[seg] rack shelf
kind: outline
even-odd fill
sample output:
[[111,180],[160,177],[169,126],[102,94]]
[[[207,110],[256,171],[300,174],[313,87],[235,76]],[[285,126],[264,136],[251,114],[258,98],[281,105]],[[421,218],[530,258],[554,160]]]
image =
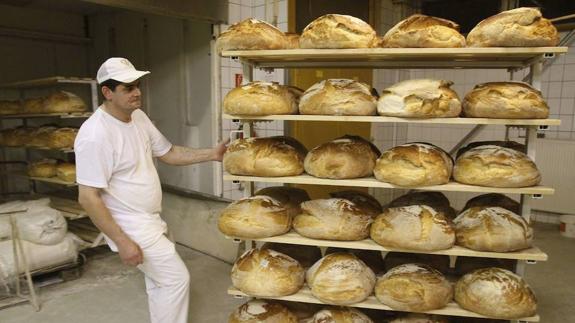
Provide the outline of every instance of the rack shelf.
[[97,84],[95,79],[89,78],[69,77],[57,76],[52,77],[42,78],[37,79],[5,83],[0,84],[0,88],[4,88],[8,89],[11,88],[15,89],[28,88],[51,86],[59,84]]
[[77,201],[72,200],[53,196],[49,196],[51,202],[50,206],[53,208],[58,210],[62,212],[67,219],[73,220],[86,217],[87,215],[86,211],[82,207]]
[[489,193],[516,194],[529,194],[552,195],[555,189],[545,186],[537,186],[521,188],[509,188],[487,187],[468,185],[455,182],[451,182],[447,184],[421,187],[403,187],[379,181],[372,177],[355,179],[338,180],[317,178],[306,174],[297,176],[275,177],[259,177],[231,175],[226,173],[223,177],[224,180],[231,181],[256,182],[279,183],[319,185],[339,186],[360,187],[392,188],[399,189],[419,189],[429,191],[449,191],[466,192]]
[[[489,318],[487,317],[464,309],[454,302],[450,302],[445,308],[423,312],[430,314],[444,315],[464,317],[483,318]],[[305,285],[302,289],[295,294],[281,297],[260,297],[263,298],[297,302],[320,304],[325,304],[313,296],[310,289]],[[362,302],[351,305],[347,305],[352,307],[372,309],[391,311],[397,311],[381,303],[372,295]],[[228,294],[238,297],[250,297],[250,296],[231,286],[228,290]],[[533,322],[538,322],[540,318],[537,314],[536,316],[517,319],[518,321]]]
[[383,68],[509,68],[521,69],[531,65],[533,61],[545,57],[552,57],[556,54],[562,54],[567,52],[568,47],[558,47],[500,48],[495,47],[491,48],[379,48],[357,49],[304,49],[270,50],[224,51],[220,54],[225,57],[237,58],[244,63],[260,68],[285,68],[350,67]]
[[78,186],[78,184],[74,182],[68,182],[61,180],[57,178],[51,178],[33,177],[28,177],[30,180],[55,184],[73,187],[74,186]]
[[[251,239],[254,241],[301,245],[305,245],[323,247],[332,247],[350,249],[372,250],[376,251],[389,252],[416,253],[453,256],[476,257],[520,260],[533,261],[546,261],[549,257],[538,248],[534,247],[520,251],[504,253],[494,252],[487,252],[477,251],[458,246],[455,246],[449,249],[437,251],[418,251],[383,247],[371,239],[367,239],[359,241],[346,241],[324,240],[307,238],[302,236],[297,233],[292,231],[282,235],[267,238]],[[231,237],[227,237],[238,241],[247,239]]]
[[63,119],[84,118],[89,118],[92,114],[92,112],[72,112],[70,113],[56,113],[34,114],[22,114],[4,115],[0,115],[0,119],[15,119],[36,118],[59,118]]
[[223,114],[223,119],[232,120],[261,121],[272,121],[276,120],[285,121],[328,121],[351,122],[391,123],[437,124],[477,125],[505,125],[528,126],[557,126],[561,124],[561,119],[499,119],[477,118],[434,118],[422,119],[376,116],[339,116],[317,115],[279,115],[257,116],[240,116]]

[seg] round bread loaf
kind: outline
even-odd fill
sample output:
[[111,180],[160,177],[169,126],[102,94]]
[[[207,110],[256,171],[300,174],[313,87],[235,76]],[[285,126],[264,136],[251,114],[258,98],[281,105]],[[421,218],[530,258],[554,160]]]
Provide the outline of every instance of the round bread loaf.
[[449,322],[447,318],[435,315],[420,314],[412,313],[407,315],[388,321],[390,322],[388,323],[447,323]]
[[270,249],[275,251],[286,255],[294,259],[300,263],[304,269],[310,268],[317,261],[322,258],[322,254],[320,248],[316,246],[300,245],[289,244],[279,243],[267,242],[262,245],[261,249]]
[[537,185],[541,181],[541,176],[534,162],[526,155],[518,151],[512,149],[490,145],[474,147],[462,154],[456,161],[453,173],[453,178],[458,182],[473,185],[493,187],[525,187]]
[[468,33],[467,38],[467,45],[470,47],[529,47],[556,46],[559,42],[559,38],[557,30],[550,21],[542,17],[540,10],[536,8],[531,8],[523,7],[501,12],[483,20]]
[[368,317],[368,316],[361,312],[357,309],[349,307],[334,307],[330,308],[324,309],[315,314],[310,320],[305,320],[301,323],[367,323],[371,323],[375,322]]
[[299,110],[300,114],[313,115],[347,115],[364,116],[376,114],[376,98],[372,95],[370,86],[366,84],[349,79],[326,79],[315,84],[306,90],[301,98],[299,105]]
[[275,297],[291,295],[295,293],[303,286],[305,273],[304,269],[297,261],[290,257],[270,249],[252,249],[245,252],[235,263],[231,272],[232,285],[246,294],[256,297]]
[[455,241],[455,232],[450,221],[446,217],[445,215],[426,205],[412,205],[403,207],[391,208],[386,209],[382,214],[377,217],[371,227],[370,236],[377,243],[385,247],[422,251],[434,251],[448,249],[454,245]]
[[463,308],[476,313],[495,318],[508,319],[512,319],[532,316],[536,314],[537,302],[535,295],[529,286],[522,278],[507,270],[499,268],[488,268],[477,270],[465,275],[458,280],[455,286],[455,301]]
[[314,314],[323,308],[322,304],[306,303],[290,301],[279,301],[283,305],[298,318],[298,323],[304,323],[306,319],[310,319],[313,318]]
[[440,148],[430,144],[424,143],[409,143],[386,150],[377,161],[374,170],[374,174],[377,180],[400,186],[409,187],[434,185],[438,185],[448,183],[450,178],[453,167],[453,162],[450,156]]
[[76,95],[72,93],[64,91],[59,91],[51,94],[43,100],[44,108],[45,113],[61,113],[82,112],[86,111],[87,107],[82,99]]
[[230,315],[228,323],[298,323],[297,317],[283,305],[279,303],[264,300],[252,299],[239,307]]
[[31,177],[35,177],[48,178],[56,176],[57,172],[57,161],[53,159],[45,159],[36,161],[29,164],[28,169],[28,175]]
[[476,85],[473,90],[466,95],[463,101],[463,111],[465,117],[486,118],[519,119],[541,119],[548,118],[549,114],[549,108],[542,96],[540,91],[535,89],[529,84],[521,82],[491,82]]
[[375,297],[382,303],[396,310],[409,311],[428,311],[443,308],[450,302],[453,296],[453,290],[451,285],[441,273],[434,269],[428,266],[420,264],[405,264],[392,269],[378,279],[375,288]]
[[300,35],[299,35],[295,33],[285,33],[287,46],[286,44],[286,49],[298,49],[299,47],[299,43]]
[[382,212],[382,207],[378,200],[369,194],[364,192],[353,190],[347,190],[343,191],[335,192],[330,193],[330,197],[335,198],[339,198],[348,200],[363,209],[368,213],[374,218]]
[[30,99],[25,99],[23,102],[23,113],[28,114],[42,114],[46,112],[45,109],[44,98],[28,98]]
[[319,239],[349,241],[362,240],[369,236],[369,227],[373,220],[372,215],[359,206],[348,200],[344,199],[333,198],[331,199],[320,199],[308,201],[301,204],[302,213],[296,216],[293,222],[293,227],[300,235],[314,239]]
[[465,47],[466,43],[465,39],[459,32],[459,25],[452,21],[440,18],[418,14],[415,14],[401,21],[389,30],[382,38],[382,47],[407,48],[446,48]]
[[264,21],[250,18],[234,24],[225,31],[220,34],[216,41],[216,46],[218,53],[227,50],[264,50],[283,49],[287,47],[287,40],[284,33],[274,26]]
[[370,142],[358,136],[352,136],[346,135],[313,148],[306,156],[304,162],[304,166],[306,173],[319,178],[342,179],[357,178],[369,176],[372,174],[377,159],[380,154],[379,150]]
[[21,126],[23,127],[19,127],[12,129],[7,129],[2,131],[2,139],[3,145],[10,147],[21,147],[26,145],[33,139],[32,135],[37,128],[31,127],[25,127]]
[[334,49],[357,48],[367,48],[374,47],[377,41],[376,33],[370,25],[358,18],[346,15],[332,14],[327,14],[316,19],[306,26],[300,37],[299,44],[300,48],[330,48]]
[[74,128],[69,128],[65,127],[63,128],[59,128],[53,131],[48,134],[48,139],[47,143],[49,148],[60,149],[70,149],[74,147],[74,142],[78,132],[78,129]]
[[274,137],[256,138],[238,139],[230,144],[223,158],[224,169],[229,173],[235,175],[260,176],[272,177],[285,176],[294,176],[302,174],[304,170],[304,159],[307,153],[307,149],[294,138],[282,136],[276,136]]
[[456,155],[456,159],[460,157],[464,153],[471,149],[476,147],[489,145],[502,147],[512,149],[520,152],[526,154],[526,146],[517,142],[508,140],[506,141],[484,141],[472,142],[463,147],[458,150]]
[[413,79],[397,83],[392,86],[381,91],[380,97],[377,104],[377,111],[379,115],[386,116],[416,118],[455,117],[459,116],[461,112],[461,103],[456,92],[449,87],[454,83],[450,81],[427,79]]
[[294,187],[282,186],[277,186],[275,187],[268,187],[261,189],[254,193],[254,195],[263,195],[268,196],[278,201],[286,206],[289,210],[292,217],[296,216],[296,215],[301,213],[300,203],[310,200],[308,193],[303,189],[298,188]]
[[502,194],[496,193],[490,193],[477,196],[467,201],[462,211],[466,210],[473,207],[501,207],[510,211],[516,214],[520,214],[521,210],[520,204],[514,200]]
[[42,126],[35,129],[30,135],[30,140],[26,144],[26,146],[33,147],[40,147],[44,148],[49,147],[51,135],[54,131],[58,129],[56,126]]
[[273,83],[256,81],[233,89],[225,96],[223,103],[224,112],[233,115],[249,115],[251,116],[280,114],[296,114],[298,110],[298,104],[299,96],[296,91],[290,90],[290,87]]
[[472,207],[461,213],[454,221],[458,245],[471,249],[480,251],[507,252],[529,248],[531,246],[533,235],[533,230],[525,220],[520,216],[506,209],[499,207]]
[[20,101],[16,101],[0,100],[0,115],[12,115],[21,113],[25,113],[24,112],[22,105]]
[[289,231],[291,227],[292,218],[295,214],[293,208],[289,209],[284,203],[265,195],[259,195],[246,198],[233,202],[224,209],[220,215],[218,221],[218,228],[223,234],[231,237],[246,238],[254,239],[274,236],[283,234]]
[[396,267],[401,265],[413,263],[424,264],[433,268],[442,273],[447,273],[450,268],[450,258],[446,255],[442,255],[419,253],[391,252],[389,252],[384,255],[384,268],[388,271]]
[[75,164],[71,163],[59,163],[56,168],[56,174],[57,178],[63,181],[67,182],[72,183],[76,182],[76,168]]
[[437,211],[444,214],[448,218],[453,220],[456,216],[456,211],[450,206],[450,202],[444,194],[440,192],[418,191],[405,194],[397,198],[390,202],[387,206],[388,208],[392,208],[415,205],[426,205],[431,207]]
[[306,273],[306,281],[311,290],[312,294],[322,302],[335,305],[348,305],[360,302],[364,300],[372,293],[375,283],[376,277],[372,270],[362,261],[352,254],[346,253],[333,253],[324,257],[313,265]]
[[375,274],[382,273],[385,271],[385,268],[382,256],[380,251],[369,250],[355,249],[338,248],[332,247],[328,247],[325,251],[325,256],[334,253],[350,253],[354,255],[359,259],[365,263]]

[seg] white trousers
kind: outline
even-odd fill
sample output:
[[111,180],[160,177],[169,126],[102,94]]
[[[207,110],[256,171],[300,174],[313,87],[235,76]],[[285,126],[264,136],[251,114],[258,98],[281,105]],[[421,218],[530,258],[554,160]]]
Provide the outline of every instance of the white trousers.
[[145,281],[148,298],[150,315],[152,323],[187,323],[188,315],[189,293],[189,288],[190,278],[189,273],[184,263],[176,251],[174,243],[163,235],[160,240],[151,246],[143,249],[143,263],[137,266],[145,275]]

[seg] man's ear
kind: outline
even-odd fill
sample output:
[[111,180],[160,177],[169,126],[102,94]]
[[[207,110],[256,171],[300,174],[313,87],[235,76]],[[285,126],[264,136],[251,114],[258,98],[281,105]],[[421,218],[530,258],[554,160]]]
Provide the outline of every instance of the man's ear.
[[109,88],[106,86],[102,86],[101,91],[103,95],[106,100],[110,100],[113,93],[113,91]]

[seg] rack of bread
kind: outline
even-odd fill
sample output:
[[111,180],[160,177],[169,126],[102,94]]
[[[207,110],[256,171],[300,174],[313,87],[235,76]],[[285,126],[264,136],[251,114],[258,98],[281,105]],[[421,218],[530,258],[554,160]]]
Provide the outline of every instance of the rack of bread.
[[[549,119],[549,108],[539,91],[543,60],[567,52],[567,47],[558,47],[557,29],[534,8],[518,8],[493,16],[479,23],[466,37],[460,34],[456,22],[422,15],[407,17],[381,37],[366,23],[354,17],[334,14],[325,15],[311,22],[300,35],[286,34],[265,22],[250,18],[229,27],[215,42],[221,56],[239,59],[244,67],[244,84],[230,91],[222,101],[222,118],[242,122],[245,136],[232,142],[224,157],[224,181],[345,186],[347,190],[331,194],[330,198],[311,200],[304,189],[280,186],[252,192],[252,185],[245,185],[246,197],[231,204],[221,212],[217,226],[225,236],[238,241],[260,241],[260,245],[241,254],[231,272],[230,296],[254,297],[231,314],[228,322],[375,322],[382,314],[388,322],[470,322],[474,319],[538,322],[536,295],[522,277],[526,263],[547,260],[547,255],[533,244],[529,200],[555,192],[542,184],[535,160],[534,143],[538,127],[558,125],[561,120]],[[525,128],[525,144],[508,141],[473,142],[457,150],[454,157],[431,143],[407,143],[382,151],[366,139],[347,135],[311,148],[288,136],[250,138],[253,122],[274,120],[495,125],[509,125]],[[326,79],[305,90],[279,84],[252,80],[253,68],[360,67],[379,68],[481,68],[530,69],[530,84],[504,81],[479,84],[461,99],[451,88],[452,81],[428,79],[405,80],[375,93],[370,85],[347,79]],[[353,187],[404,189],[411,191],[383,206],[369,194],[353,191]],[[485,193],[468,201],[463,210],[454,210],[441,191]],[[521,194],[520,203],[503,194]],[[323,305],[302,310],[301,303]],[[362,313],[360,309],[378,309],[380,313]]]

